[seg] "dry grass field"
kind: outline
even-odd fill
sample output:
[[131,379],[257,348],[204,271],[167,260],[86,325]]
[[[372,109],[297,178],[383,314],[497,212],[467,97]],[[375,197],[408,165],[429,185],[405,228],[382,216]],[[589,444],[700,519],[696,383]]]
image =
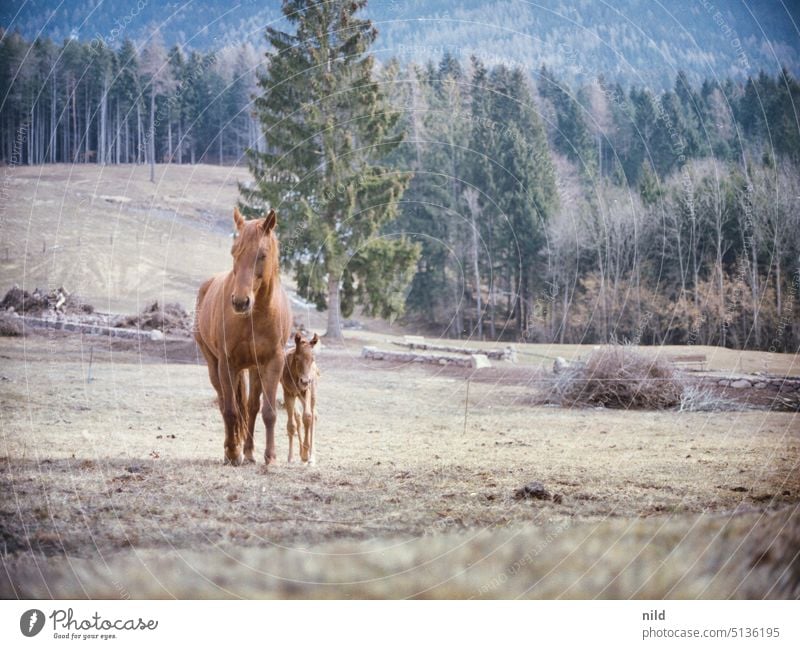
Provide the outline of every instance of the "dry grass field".
[[[748,410],[720,413],[640,412],[541,406],[535,396],[553,356],[578,357],[590,347],[519,345],[520,362],[473,375],[465,424],[468,370],[361,360],[361,344],[389,346],[388,336],[368,329],[348,332],[345,347],[321,349],[317,466],[286,465],[285,414],[279,416],[278,465],[222,465],[222,423],[210,384],[189,340],[139,343],[52,332],[0,339],[0,596],[7,597],[797,597],[800,593],[800,422],[797,414]],[[163,169],[155,196],[143,169],[52,168],[13,170],[14,197],[2,228],[10,260],[3,263],[0,291],[13,284],[67,286],[105,310],[128,313],[154,298],[190,304],[200,279],[229,263],[225,228],[241,169]],[[797,357],[707,349],[712,369],[797,374]],[[538,480],[557,498],[543,500],[514,498],[517,488]],[[78,268],[74,236],[66,223],[81,222],[80,247],[91,246],[92,263]],[[139,201],[179,212],[164,222],[132,209]],[[85,210],[75,207],[82,192],[129,198],[115,203],[97,197]],[[62,246],[35,263],[43,245],[30,232],[49,231],[47,246]],[[264,451],[264,431],[258,422],[256,457]],[[119,248],[106,249],[113,228]],[[320,316],[304,313],[317,329]],[[134,190],[121,183],[127,173]]]

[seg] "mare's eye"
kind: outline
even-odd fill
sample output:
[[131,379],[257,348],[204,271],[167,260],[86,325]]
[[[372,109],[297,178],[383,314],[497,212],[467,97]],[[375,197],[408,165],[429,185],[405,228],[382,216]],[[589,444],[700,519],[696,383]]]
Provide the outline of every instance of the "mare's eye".
[[262,261],[265,259],[265,254],[263,253],[259,253],[257,257],[257,261],[261,262]]

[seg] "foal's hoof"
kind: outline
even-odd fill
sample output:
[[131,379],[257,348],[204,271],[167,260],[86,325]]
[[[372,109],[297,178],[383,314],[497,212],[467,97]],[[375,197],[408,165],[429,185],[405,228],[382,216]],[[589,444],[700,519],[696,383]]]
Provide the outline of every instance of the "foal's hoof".
[[265,462],[267,466],[277,464],[277,459],[276,457],[272,457],[265,455]]
[[244,460],[244,462],[248,464],[255,463],[256,461],[252,453],[252,452],[248,453],[245,453]]

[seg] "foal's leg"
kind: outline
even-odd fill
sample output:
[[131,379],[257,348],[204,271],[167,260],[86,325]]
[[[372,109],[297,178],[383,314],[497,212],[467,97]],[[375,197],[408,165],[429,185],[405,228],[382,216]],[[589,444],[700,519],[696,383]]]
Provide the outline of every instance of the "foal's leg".
[[312,385],[309,389],[310,396],[311,424],[311,434],[309,456],[309,464],[315,464],[315,456],[314,454],[316,439],[317,410],[316,405],[316,388]]
[[295,417],[295,396],[284,390],[284,404],[287,414],[287,433],[289,441],[289,448],[287,462],[290,463],[293,461],[293,445],[295,433],[297,429]]
[[266,439],[265,460],[268,465],[276,462],[276,454],[274,432],[277,415],[277,390],[284,364],[282,349],[268,361],[259,366],[264,399],[262,410],[262,415],[266,430]]
[[254,429],[261,401],[261,393],[262,391],[260,379],[257,369],[251,368],[249,371],[249,392],[247,404],[247,428],[244,443],[244,451],[245,461],[250,462],[255,462],[254,454]]
[[224,460],[225,464],[230,464],[237,466],[241,465],[244,459],[241,437],[244,412],[240,412],[237,394],[239,387],[239,381],[243,380],[240,372],[230,367],[223,356],[219,363],[218,377],[221,386],[222,396],[220,405],[225,425]]
[[301,457],[304,462],[313,463],[313,423],[312,390],[308,388],[303,398],[303,411],[302,418],[304,433],[304,438],[301,447]]

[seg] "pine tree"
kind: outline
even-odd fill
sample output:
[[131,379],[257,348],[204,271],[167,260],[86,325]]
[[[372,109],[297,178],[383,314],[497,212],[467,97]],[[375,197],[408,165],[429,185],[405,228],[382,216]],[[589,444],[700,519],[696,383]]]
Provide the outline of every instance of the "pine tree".
[[121,116],[123,133],[120,137],[124,137],[124,153],[123,160],[127,163],[136,158],[136,152],[133,136],[131,132],[131,123],[136,119],[137,107],[141,105],[142,97],[139,70],[139,63],[136,48],[131,40],[126,39],[123,43],[118,54],[120,69],[114,81],[115,92]]
[[384,316],[402,311],[402,303],[396,299],[397,290],[415,266],[418,250],[403,237],[381,238],[383,228],[396,217],[398,202],[410,179],[409,174],[384,168],[378,163],[402,141],[397,112],[390,109],[373,75],[373,57],[367,52],[378,34],[370,21],[357,17],[367,0],[320,2],[308,0],[284,0],[282,10],[287,22],[294,27],[293,34],[269,27],[266,34],[271,48],[264,73],[258,79],[262,93],[255,101],[266,143],[266,152],[248,151],[249,166],[256,184],[240,187],[248,215],[259,213],[267,204],[279,210],[285,229],[282,251],[284,262],[292,263],[301,295],[328,309],[328,338],[341,339],[341,318],[358,301],[369,312]]

